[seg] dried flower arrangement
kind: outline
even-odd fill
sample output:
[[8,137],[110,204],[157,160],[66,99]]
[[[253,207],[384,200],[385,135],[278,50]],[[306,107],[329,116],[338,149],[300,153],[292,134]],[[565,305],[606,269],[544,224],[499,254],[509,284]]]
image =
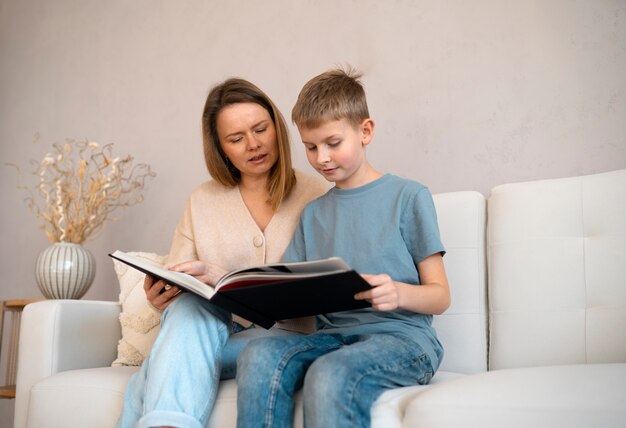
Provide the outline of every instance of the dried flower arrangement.
[[[53,152],[46,154],[41,161],[30,161],[37,167],[33,173],[37,178],[37,184],[31,188],[19,182],[19,168],[15,165],[18,171],[18,187],[28,192],[27,203],[30,209],[42,222],[40,226],[44,231],[46,236],[52,243],[65,242],[81,244],[100,231],[107,220],[114,220],[112,215],[116,210],[134,205],[143,201],[142,193],[146,179],[156,176],[148,164],[138,164],[133,166],[133,157],[129,155],[125,157],[114,157],[112,153],[113,144],[100,145],[99,143],[87,140],[81,141],[67,139],[61,144],[53,144]],[[42,199],[41,206],[37,199]],[[36,198],[37,193],[41,198]]]

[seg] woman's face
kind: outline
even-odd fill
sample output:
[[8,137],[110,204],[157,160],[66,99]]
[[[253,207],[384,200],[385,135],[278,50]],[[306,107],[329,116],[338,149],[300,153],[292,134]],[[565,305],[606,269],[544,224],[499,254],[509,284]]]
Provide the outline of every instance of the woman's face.
[[268,111],[257,103],[238,103],[226,107],[218,114],[216,123],[220,146],[231,163],[240,171],[242,179],[269,175],[270,170],[278,158],[277,142],[275,126]]

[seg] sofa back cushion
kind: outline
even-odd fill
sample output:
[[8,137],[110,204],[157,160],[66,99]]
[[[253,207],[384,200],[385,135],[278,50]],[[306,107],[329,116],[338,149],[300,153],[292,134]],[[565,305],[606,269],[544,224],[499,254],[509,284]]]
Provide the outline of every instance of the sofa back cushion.
[[488,203],[488,247],[490,318],[490,369],[560,364],[626,362],[626,235],[626,169],[596,175],[501,185],[492,190]]
[[[117,358],[113,361],[112,366],[139,366],[149,353],[160,330],[160,323],[161,313],[151,306],[148,301],[143,287],[145,274],[113,258],[113,263],[120,287],[119,302],[121,304],[122,310],[119,316],[122,336],[118,343],[117,351]],[[167,256],[144,252],[129,252],[129,254],[165,267],[167,263]]]
[[433,324],[444,347],[445,355],[440,370],[469,374],[485,371],[487,367],[487,322],[485,245],[486,215],[486,204],[484,196],[478,192],[467,191],[438,194],[433,197],[437,213],[442,241],[447,251],[444,257],[444,262],[451,292],[451,306],[443,315],[435,316]]

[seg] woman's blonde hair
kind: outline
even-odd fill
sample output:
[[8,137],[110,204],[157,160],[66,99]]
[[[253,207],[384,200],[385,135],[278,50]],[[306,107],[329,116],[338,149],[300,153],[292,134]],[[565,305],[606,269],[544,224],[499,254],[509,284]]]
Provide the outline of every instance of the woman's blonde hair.
[[278,156],[276,162],[271,168],[268,182],[269,202],[275,211],[283,199],[287,197],[295,185],[296,179],[292,166],[289,136],[284,118],[276,106],[263,91],[253,84],[245,80],[237,78],[231,78],[212,88],[208,95],[202,117],[202,128],[205,162],[210,175],[217,181],[226,186],[232,187],[237,185],[241,179],[241,173],[227,159],[221,147],[217,131],[217,117],[224,108],[231,105],[241,103],[255,103],[264,108],[269,114],[274,124],[276,132]]
[[323,123],[328,121],[346,119],[356,129],[365,119],[370,118],[364,89],[360,81],[362,74],[355,69],[349,66],[345,69],[339,68],[327,71],[309,80],[302,88],[292,112],[292,120],[298,127],[311,128],[316,127]]

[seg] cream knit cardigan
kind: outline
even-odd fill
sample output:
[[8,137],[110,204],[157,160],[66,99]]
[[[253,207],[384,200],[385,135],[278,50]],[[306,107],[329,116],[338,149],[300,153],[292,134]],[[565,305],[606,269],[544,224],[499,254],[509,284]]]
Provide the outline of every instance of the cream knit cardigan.
[[[213,263],[229,271],[240,268],[277,262],[280,260],[290,241],[302,210],[307,203],[325,193],[330,187],[328,183],[320,177],[311,176],[296,170],[296,184],[288,197],[284,199],[263,232],[252,217],[243,200],[238,186],[228,188],[213,180],[204,183],[194,190],[188,199],[184,212],[175,230],[168,258],[169,265],[191,260],[200,260]],[[312,325],[312,319],[278,323],[278,327],[289,329],[309,331]],[[251,323],[234,316],[235,320],[245,325]]]

